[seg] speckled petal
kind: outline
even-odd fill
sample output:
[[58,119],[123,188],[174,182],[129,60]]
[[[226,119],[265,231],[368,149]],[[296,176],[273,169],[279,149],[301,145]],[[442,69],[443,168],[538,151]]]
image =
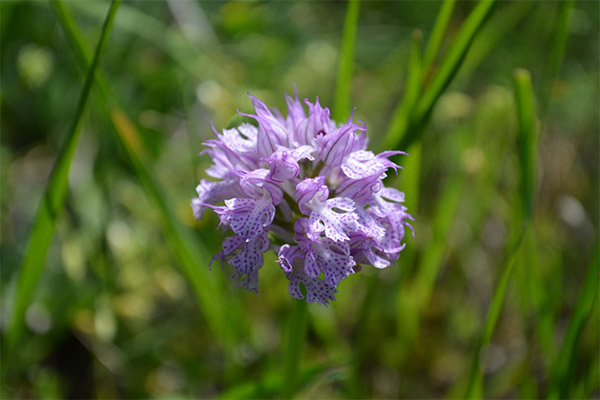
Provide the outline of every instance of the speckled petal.
[[247,240],[253,239],[264,231],[264,227],[270,225],[274,217],[275,209],[267,194],[262,199],[258,200],[243,198],[238,198],[230,199],[225,201],[226,207],[214,207],[215,211],[221,216],[221,221],[232,229],[234,233]]

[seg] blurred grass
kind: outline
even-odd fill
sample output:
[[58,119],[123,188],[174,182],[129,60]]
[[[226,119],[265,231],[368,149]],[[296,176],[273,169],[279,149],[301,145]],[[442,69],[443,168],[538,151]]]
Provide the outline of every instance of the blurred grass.
[[351,86],[352,73],[354,64],[354,53],[359,15],[359,10],[360,0],[348,0],[348,7],[345,19],[340,50],[340,55],[337,79],[334,98],[333,112],[332,116],[335,121],[345,121],[350,110]]
[[[567,398],[572,396],[573,381],[578,367],[576,360],[582,330],[584,325],[588,320],[597,299],[600,264],[600,246],[597,245],[595,252],[584,279],[583,286],[576,302],[572,318],[570,322],[557,358],[552,365],[550,388],[548,398],[552,399]],[[585,393],[584,396],[589,396],[589,393]]]
[[[236,301],[224,299],[220,288],[219,275],[210,273],[206,267],[209,260],[209,251],[199,242],[193,240],[176,219],[167,205],[164,196],[147,167],[147,153],[143,146],[143,142],[136,128],[120,108],[109,102],[113,99],[106,94],[112,92],[103,78],[98,79],[102,79],[100,84],[102,104],[114,127],[117,138],[125,150],[126,154],[155,210],[160,217],[163,232],[169,243],[180,267],[190,283],[213,332],[224,339],[225,345],[225,350],[230,353],[239,337],[240,328],[235,324],[241,321],[228,319],[224,308],[229,308],[229,312],[240,317],[235,308]],[[79,61],[84,67],[87,62],[84,57],[86,53],[83,40],[68,12],[61,1],[57,1],[52,4],[74,49],[79,56]]]
[[22,331],[26,309],[30,303],[36,286],[42,276],[46,255],[53,236],[57,218],[63,207],[67,193],[70,167],[81,132],[81,121],[86,108],[94,79],[94,75],[109,37],[115,15],[121,0],[112,0],[107,14],[101,29],[99,39],[95,49],[93,58],[87,69],[85,80],[73,118],[63,145],[53,169],[49,182],[38,209],[19,272],[17,286],[11,318],[6,338],[6,351],[12,353]]
[[495,2],[494,0],[480,0],[475,8],[465,21],[459,33],[444,58],[430,85],[424,91],[422,96],[417,104],[414,117],[411,124],[405,131],[396,133],[398,140],[395,148],[407,148],[421,133],[432,111],[435,104],[442,93],[450,83],[456,74],[462,63],[478,31],[490,14]]

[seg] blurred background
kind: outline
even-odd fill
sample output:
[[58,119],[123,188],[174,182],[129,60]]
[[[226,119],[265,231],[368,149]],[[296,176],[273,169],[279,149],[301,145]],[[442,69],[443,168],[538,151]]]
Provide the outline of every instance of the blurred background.
[[[208,260],[219,250],[224,235],[215,231],[219,220],[210,213],[195,222],[189,203],[210,159],[196,156],[211,134],[209,120],[222,130],[237,110],[250,112],[249,92],[273,107],[285,110],[284,94],[298,85],[299,96],[332,107],[347,2],[171,1],[125,1],[119,8],[99,69],[106,83],[104,95],[93,88],[69,176],[66,204],[57,217],[55,235],[24,316],[24,328],[13,350],[2,354],[1,398],[180,398],[203,397],[264,398],[280,396],[283,344],[291,301],[285,278],[272,253],[266,255],[259,283],[260,296],[232,286],[220,267],[208,272]],[[387,182],[405,191],[416,231],[395,266],[380,271],[367,266],[341,283],[336,300],[327,308],[310,303],[306,342],[299,367],[297,398],[424,398],[463,397],[488,309],[517,232],[520,176],[516,110],[512,82],[514,68],[525,68],[531,72],[539,133],[533,252],[518,253],[492,340],[482,354],[483,396],[491,398],[544,397],[552,393],[554,372],[570,323],[581,316],[578,300],[590,278],[592,299],[573,344],[565,397],[599,397],[599,339],[598,274],[586,275],[598,244],[599,166],[599,2],[582,0],[571,7],[564,57],[557,76],[548,76],[549,58],[561,18],[562,2],[505,1],[498,3],[474,41],[456,77],[441,96],[421,137],[407,151],[416,157],[402,159],[405,170]],[[18,272],[40,200],[74,115],[85,74],[52,6],[45,1],[4,1],[0,4],[1,104],[1,313],[0,328],[5,338],[14,303]],[[418,28],[427,41],[442,2],[370,1],[360,4],[350,101],[356,116],[366,122],[372,150],[378,151],[405,88],[412,32]],[[110,3],[102,1],[70,1],[63,3],[88,50],[95,47]],[[183,257],[151,192],[157,187],[177,227],[193,246],[190,269],[181,264]],[[433,72],[476,3],[456,2],[433,67]],[[135,132],[134,148],[144,149],[144,166],[155,186],[142,175],[121,142],[128,132]]]

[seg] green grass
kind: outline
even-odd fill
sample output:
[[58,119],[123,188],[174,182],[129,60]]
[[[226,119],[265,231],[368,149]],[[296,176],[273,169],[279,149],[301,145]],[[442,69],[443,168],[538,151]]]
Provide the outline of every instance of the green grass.
[[[202,243],[193,239],[190,234],[175,218],[171,210],[167,205],[164,195],[147,166],[147,152],[139,132],[124,112],[112,102],[112,98],[108,94],[112,92],[104,78],[99,74],[100,99],[106,115],[112,124],[118,140],[124,151],[161,222],[164,234],[178,263],[194,292],[202,311],[214,333],[224,339],[226,351],[231,352],[243,329],[243,317],[238,313],[235,299],[225,299],[222,293],[222,281],[219,274],[211,273],[208,269],[208,264],[210,251],[204,247]],[[86,65],[84,41],[63,3],[58,0],[53,8],[56,12],[75,53],[79,55],[78,60],[82,66]],[[237,316],[240,320],[227,318],[225,309]]]
[[589,319],[595,303],[597,303],[599,274],[600,268],[600,247],[597,246],[591,262],[584,279],[583,286],[580,292],[565,336],[557,358],[552,365],[550,390],[548,398],[553,399],[566,398],[571,397],[571,391],[574,385],[574,378],[578,367],[577,362],[577,356],[582,331],[585,324]]
[[101,30],[100,37],[96,46],[93,58],[87,70],[85,80],[73,118],[60,153],[54,166],[48,185],[39,205],[19,272],[17,287],[6,340],[6,345],[9,352],[13,350],[23,330],[25,312],[30,303],[37,285],[42,276],[47,252],[52,240],[56,224],[56,220],[61,212],[67,195],[69,172],[74,153],[81,134],[82,120],[88,101],[94,79],[94,75],[99,64],[103,51],[106,46],[116,12],[121,0],[113,0],[110,6]]
[[348,117],[350,110],[351,85],[354,62],[355,45],[359,15],[360,0],[349,0],[348,7],[345,19],[339,56],[337,80],[336,83],[333,110],[333,118],[337,121],[345,121]]
[[[2,313],[10,317],[0,328],[4,339],[1,397],[6,398],[574,398],[592,398],[598,387],[598,207],[597,134],[597,65],[593,49],[598,30],[598,5],[592,2],[456,2],[349,2],[138,2],[119,5],[106,53],[108,2],[3,2],[0,17],[2,68],[2,123],[0,208],[4,213],[0,226]],[[231,116],[237,109],[248,111],[247,91],[284,112],[283,94],[295,81],[301,98],[318,98],[343,123],[353,107],[369,129],[370,151],[405,150],[409,155],[394,158],[404,169],[385,180],[405,193],[407,210],[414,216],[415,238],[406,231],[406,246],[395,265],[380,271],[366,265],[339,285],[335,301],[327,308],[290,299],[286,280],[271,251],[266,254],[257,296],[234,287],[216,263],[209,272],[207,262],[220,248],[223,236],[212,213],[195,222],[188,203],[198,179],[207,179],[208,156],[195,157],[211,134],[209,120],[220,130],[249,120]],[[51,155],[59,155],[45,194],[36,211],[32,203]],[[62,120],[72,123],[61,146]]]

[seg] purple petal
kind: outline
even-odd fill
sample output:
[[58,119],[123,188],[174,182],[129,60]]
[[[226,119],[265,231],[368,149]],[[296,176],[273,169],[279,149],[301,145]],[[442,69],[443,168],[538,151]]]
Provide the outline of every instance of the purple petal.
[[231,177],[226,180],[215,182],[202,179],[196,189],[198,196],[191,201],[195,219],[200,219],[203,213],[206,208],[206,204],[214,204],[228,198],[241,196],[243,195],[237,183],[237,178],[231,178]]
[[[356,151],[348,155],[344,160],[341,166],[342,170],[347,177],[353,179],[360,179],[372,176],[379,176],[388,168],[393,168],[396,170],[399,166],[389,160],[384,156],[379,155],[375,156],[373,152],[361,150],[362,151]],[[388,156],[403,152],[383,152]]]
[[229,199],[225,201],[225,207],[212,207],[220,215],[222,223],[230,227],[238,235],[246,240],[253,239],[264,231],[264,227],[270,225],[273,219],[275,212],[275,208],[266,194],[259,200],[244,198],[239,198]]
[[[335,167],[340,166],[346,156],[358,150],[362,150],[364,145],[366,144],[364,135],[365,128],[352,122],[352,116],[347,123],[336,129],[328,133],[318,135],[313,142],[313,146],[318,150],[316,159],[323,162],[327,167]],[[356,131],[363,131],[363,135],[360,136],[355,134]]]
[[277,205],[281,202],[283,195],[283,190],[280,183],[269,178],[270,170],[260,168],[252,171],[239,170],[233,171],[240,179],[239,185],[242,191],[248,196],[254,198],[260,198],[264,195],[265,191],[269,193],[273,204]]
[[311,242],[310,247],[312,255],[313,254],[315,261],[319,268],[324,274],[324,280],[326,284],[333,287],[337,287],[337,284],[346,277],[354,272],[352,267],[356,264],[351,255],[349,245],[346,243],[335,242],[327,238],[323,238],[318,242]]
[[296,141],[301,145],[309,145],[318,133],[327,133],[335,129],[335,123],[330,120],[330,112],[328,108],[322,108],[317,97],[315,104],[310,103],[307,98],[303,101],[309,106],[309,116],[302,120],[296,128]]
[[350,238],[345,234],[357,230],[357,224],[358,216],[352,212],[354,209],[354,203],[351,199],[345,198],[328,199],[325,203],[320,203],[312,208],[313,210],[309,218],[309,226],[311,233],[325,232],[325,236],[335,241],[344,241]]
[[309,178],[305,179],[296,185],[296,198],[300,211],[306,214],[309,212],[303,207],[315,197],[320,201],[324,201],[329,195],[329,190],[325,184],[325,177],[321,176],[314,178]]
[[232,259],[227,262],[232,265],[233,265],[238,272],[244,274],[248,274],[252,271],[255,271],[263,265],[263,253],[268,249],[269,245],[268,234],[265,232],[246,242],[241,251],[236,254]]
[[269,166],[270,172],[267,177],[273,181],[282,182],[296,177],[299,172],[299,167],[297,161],[293,156],[291,152],[287,151],[286,148],[281,147],[266,160]]

